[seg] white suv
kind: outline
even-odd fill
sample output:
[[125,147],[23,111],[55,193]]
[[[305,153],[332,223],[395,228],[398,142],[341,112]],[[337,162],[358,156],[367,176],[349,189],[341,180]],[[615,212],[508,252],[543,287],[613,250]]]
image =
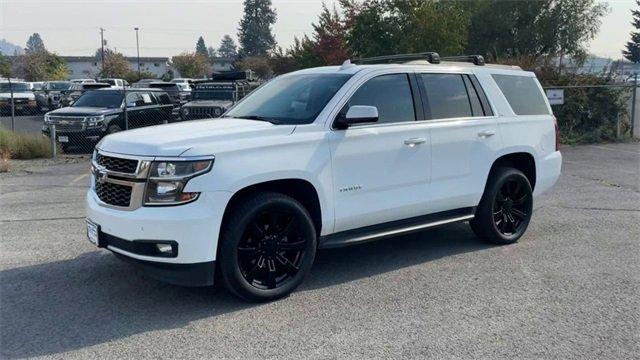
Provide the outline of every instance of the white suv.
[[230,291],[251,302],[277,299],[293,291],[310,271],[317,249],[349,245],[451,223],[469,221],[474,232],[484,240],[500,244],[514,243],[522,236],[531,220],[533,197],[549,189],[560,176],[561,163],[556,122],[535,74],[513,67],[483,65],[481,57],[469,57],[474,63],[440,61],[435,52],[410,56],[375,59],[381,61],[427,58],[398,64],[356,65],[346,61],[343,65],[302,70],[277,77],[250,94],[219,119],[172,124],[123,132],[105,137],[94,152],[92,185],[87,195],[87,228],[91,242],[141,266],[151,275],[171,283],[193,286],[212,285],[215,271]]

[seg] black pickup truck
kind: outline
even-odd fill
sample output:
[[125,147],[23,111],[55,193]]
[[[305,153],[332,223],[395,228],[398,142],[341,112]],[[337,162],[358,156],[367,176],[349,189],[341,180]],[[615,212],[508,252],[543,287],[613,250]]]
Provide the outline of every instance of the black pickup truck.
[[85,92],[71,106],[59,109],[46,113],[42,130],[45,135],[50,136],[50,125],[55,125],[56,135],[57,140],[65,151],[70,147],[93,147],[103,136],[123,130],[167,123],[172,120],[173,103],[165,91],[149,90],[127,89],[125,102],[125,91],[121,89],[106,88]]

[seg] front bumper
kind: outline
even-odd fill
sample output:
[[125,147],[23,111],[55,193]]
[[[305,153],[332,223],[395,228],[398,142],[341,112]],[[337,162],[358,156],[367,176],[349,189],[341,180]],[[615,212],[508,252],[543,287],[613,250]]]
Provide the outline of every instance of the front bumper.
[[[63,136],[67,137],[69,141],[68,144],[71,145],[85,145],[89,143],[97,143],[102,137],[106,136],[107,132],[105,128],[100,127],[96,128],[88,128],[82,131],[62,131],[56,130],[57,137]],[[42,134],[50,138],[50,129],[48,125],[44,125],[42,129]]]
[[[232,194],[224,191],[201,193],[197,201],[184,205],[161,207],[142,207],[132,211],[119,210],[105,207],[97,197],[93,189],[89,189],[86,198],[87,218],[100,226],[101,238],[105,233],[108,238],[116,238],[117,241],[106,241],[105,247],[123,258],[140,266],[152,276],[170,283],[191,286],[211,285],[213,281],[213,264],[216,259],[219,232],[224,210]],[[175,243],[177,247],[177,256],[169,257],[146,255],[134,252],[136,247],[131,244],[117,245],[126,242],[134,243],[150,241]]]

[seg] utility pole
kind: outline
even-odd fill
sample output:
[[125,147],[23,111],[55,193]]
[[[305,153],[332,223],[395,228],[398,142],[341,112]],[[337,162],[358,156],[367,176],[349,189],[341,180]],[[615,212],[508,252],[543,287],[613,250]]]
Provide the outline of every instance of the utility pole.
[[102,73],[104,73],[104,38],[103,33],[104,35],[104,30],[101,26],[100,30],[101,40],[101,57]]
[[136,32],[136,39],[137,57],[138,75],[138,80],[142,79],[141,78],[140,56],[139,49],[139,40],[138,33],[139,29],[140,28],[136,27],[134,29]]

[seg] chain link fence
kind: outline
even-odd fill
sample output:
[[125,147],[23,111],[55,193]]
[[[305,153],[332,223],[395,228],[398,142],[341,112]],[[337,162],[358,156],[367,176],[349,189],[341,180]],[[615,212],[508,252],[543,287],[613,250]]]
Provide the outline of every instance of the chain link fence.
[[[31,87],[28,82],[0,82],[0,127],[20,133],[42,135],[51,140],[51,148],[53,156],[61,154],[80,154],[91,153],[96,144],[106,135],[121,131],[185,121],[220,117],[224,112],[258,85],[247,81],[219,83],[205,81],[193,84],[184,84],[155,81],[141,82],[130,87],[118,87],[108,83],[72,84],[65,82],[50,82],[47,89]],[[614,85],[545,86],[560,128],[563,143],[568,144],[623,141],[639,135],[639,116],[633,114],[640,112],[640,102],[634,82]],[[553,98],[561,93],[561,98]]]
[[18,133],[33,134],[41,134],[51,140],[51,151],[53,156],[64,154],[82,154],[91,153],[96,144],[105,136],[113,133],[151,126],[161,125],[183,121],[207,119],[219,117],[236,102],[248,94],[257,85],[246,83],[221,83],[187,84],[153,81],[125,87],[119,87],[104,83],[68,84],[66,89],[47,90],[43,89],[30,89],[25,82],[13,82],[1,90],[9,96],[0,100],[0,113],[1,127]]
[[637,86],[630,84],[596,85],[560,86],[545,87],[560,129],[562,144],[573,144],[624,141],[630,139],[639,134],[637,124],[640,107],[635,104],[640,101],[637,96]]

